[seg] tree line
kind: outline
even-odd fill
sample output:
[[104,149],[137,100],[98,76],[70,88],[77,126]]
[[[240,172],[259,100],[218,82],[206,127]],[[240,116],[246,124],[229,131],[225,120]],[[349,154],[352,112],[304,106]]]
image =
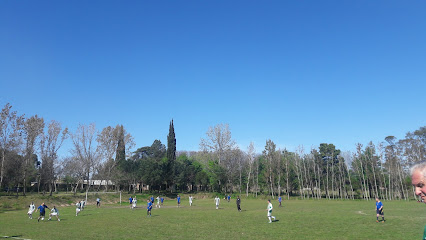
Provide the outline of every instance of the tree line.
[[[425,159],[426,151],[426,126],[406,134],[405,138],[399,140],[392,136],[387,136],[381,143],[356,144],[354,152],[342,152],[332,143],[321,143],[319,147],[307,150],[301,145],[296,150],[278,149],[273,141],[268,139],[262,149],[261,153],[257,153],[253,142],[245,149],[240,149],[232,138],[229,124],[218,124],[208,128],[205,137],[201,139],[199,151],[177,151],[173,119],[170,123],[167,146],[155,139],[151,146],[141,147],[131,151],[136,145],[131,134],[127,132],[123,125],[109,126],[98,131],[93,123],[88,125],[80,124],[73,133],[56,121],[45,123],[43,118],[36,115],[28,118],[13,111],[11,104],[6,104],[1,111],[0,134],[1,167],[0,172],[0,188],[10,192],[20,188],[24,195],[28,190],[52,194],[65,186],[67,191],[114,191],[123,190],[136,192],[146,189],[150,191],[191,192],[202,191],[226,193],[236,192],[257,197],[260,194],[267,194],[274,198],[278,196],[296,196],[306,199],[312,198],[341,199],[362,199],[369,200],[376,197],[389,200],[415,198],[408,170],[410,165]],[[64,142],[69,140],[73,143],[69,156],[61,158],[58,153]],[[103,180],[106,184],[98,186],[91,184],[92,180]]]

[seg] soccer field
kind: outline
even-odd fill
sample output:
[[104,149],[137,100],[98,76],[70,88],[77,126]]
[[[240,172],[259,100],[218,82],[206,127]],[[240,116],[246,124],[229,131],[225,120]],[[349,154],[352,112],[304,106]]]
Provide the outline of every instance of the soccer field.
[[131,211],[128,203],[104,205],[100,208],[90,204],[76,218],[75,213],[75,207],[58,207],[60,214],[61,221],[47,221],[47,216],[44,221],[37,222],[38,212],[31,221],[26,214],[27,210],[11,211],[0,213],[0,238],[6,236],[13,236],[24,239],[176,239],[421,239],[426,218],[426,205],[413,201],[408,202],[400,201],[383,201],[386,223],[376,223],[375,208],[375,201],[297,200],[283,201],[283,207],[278,207],[278,201],[273,201],[274,209],[272,215],[276,216],[277,220],[269,225],[266,215],[267,201],[258,199],[247,200],[242,197],[242,212],[238,212],[235,203],[235,198],[229,203],[222,199],[219,210],[215,210],[214,199],[195,199],[193,206],[189,207],[188,199],[184,197],[180,208],[176,208],[176,202],[172,200],[165,201],[164,206],[160,209],[153,208],[151,217],[146,217],[146,202],[139,198],[138,209]]

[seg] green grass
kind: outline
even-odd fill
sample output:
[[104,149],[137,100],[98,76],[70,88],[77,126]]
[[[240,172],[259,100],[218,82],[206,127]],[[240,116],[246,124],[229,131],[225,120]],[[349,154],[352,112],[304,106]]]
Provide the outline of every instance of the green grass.
[[[161,239],[299,239],[421,239],[426,218],[426,205],[412,201],[408,202],[398,201],[384,201],[386,223],[376,223],[375,210],[375,201],[355,201],[299,200],[284,201],[283,207],[279,208],[277,201],[273,201],[274,207],[273,215],[277,217],[277,221],[269,224],[266,215],[267,201],[259,199],[242,199],[242,212],[237,211],[234,198],[231,203],[221,200],[220,209],[216,211],[213,198],[195,199],[193,207],[189,207],[187,197],[182,198],[182,207],[178,209],[174,199],[168,199],[162,209],[153,209],[151,218],[146,217],[146,200],[139,196],[138,208],[134,211],[130,210],[127,201],[122,204],[103,204],[101,208],[97,208],[93,204],[86,207],[79,216],[75,218],[75,206],[58,207],[62,221],[43,221],[37,222],[36,217],[32,220],[26,216],[27,209],[10,211],[6,210],[0,214],[0,236],[16,236],[29,239],[146,239],[150,238]],[[129,196],[123,195],[123,202]],[[63,201],[69,201],[66,197]]]

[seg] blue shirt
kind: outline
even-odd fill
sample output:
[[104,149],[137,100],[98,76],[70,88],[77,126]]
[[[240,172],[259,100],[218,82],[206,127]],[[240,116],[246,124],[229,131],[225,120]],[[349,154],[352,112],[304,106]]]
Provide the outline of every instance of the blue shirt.
[[228,195],[228,199],[229,201],[231,197]]
[[152,203],[153,201],[154,203],[154,198],[153,197],[150,198]]
[[38,208],[40,212],[40,213],[44,213],[45,212],[45,208],[47,208],[47,206],[46,205],[42,206],[44,205],[40,205]]
[[383,208],[383,206],[382,202],[378,201],[380,202],[376,202],[376,209],[379,210],[382,206]]
[[162,204],[164,200],[164,199],[162,196],[161,201]]
[[132,200],[133,200],[131,196],[129,199],[130,204],[131,202],[132,204]]
[[152,207],[152,203],[150,202],[148,202],[147,207],[147,208],[149,211]]
[[178,203],[180,203],[180,197],[178,197],[177,200]]
[[278,200],[280,203],[282,200],[282,198],[280,196]]

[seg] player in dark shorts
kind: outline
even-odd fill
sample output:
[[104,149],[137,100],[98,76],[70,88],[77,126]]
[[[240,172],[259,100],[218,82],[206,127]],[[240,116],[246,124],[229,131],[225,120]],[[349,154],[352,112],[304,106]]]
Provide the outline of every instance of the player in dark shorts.
[[376,220],[377,218],[376,222],[379,222],[379,216],[383,217],[382,218],[382,222],[385,222],[384,215],[383,207],[383,203],[377,198],[376,199],[376,213],[377,215]]
[[238,195],[236,202],[237,206],[237,210],[240,211],[241,211],[240,204],[241,204],[241,200],[239,196]]
[[39,219],[44,220],[45,214],[45,210],[46,208],[49,209],[45,204],[46,203],[42,203],[37,209],[40,213],[40,217],[39,215],[38,220],[39,221],[41,220]]
[[147,216],[150,217],[151,217],[152,203],[149,198],[147,201]]

